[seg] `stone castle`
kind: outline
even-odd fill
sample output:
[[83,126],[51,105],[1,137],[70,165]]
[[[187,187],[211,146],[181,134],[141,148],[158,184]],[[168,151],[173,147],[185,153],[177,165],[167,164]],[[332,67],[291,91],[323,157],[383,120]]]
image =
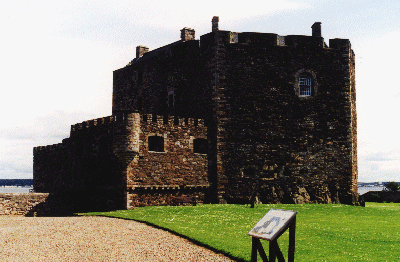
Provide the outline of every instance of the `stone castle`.
[[136,57],[125,67],[114,71],[112,116],[72,125],[70,136],[59,144],[34,148],[34,188],[36,192],[60,193],[80,196],[94,205],[128,209],[144,205],[170,205],[184,203],[248,203],[250,197],[264,203],[336,203],[357,204],[357,128],[355,74],[355,56],[348,39],[329,39],[329,47],[321,35],[321,22],[313,23],[311,36],[295,35],[282,36],[271,33],[234,32],[219,30],[218,17],[213,17],[212,31],[195,40],[195,30],[183,27],[180,40],[151,51],[145,46],[136,47]]

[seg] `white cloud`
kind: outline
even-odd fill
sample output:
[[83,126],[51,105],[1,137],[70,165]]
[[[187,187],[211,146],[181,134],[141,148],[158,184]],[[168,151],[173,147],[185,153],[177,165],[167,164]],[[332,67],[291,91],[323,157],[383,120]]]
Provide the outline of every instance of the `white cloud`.
[[19,140],[16,144],[14,140],[0,138],[0,144],[2,145],[0,149],[0,179],[13,178],[28,178],[32,177],[32,167],[33,157],[32,159],[33,141],[23,141]]
[[358,48],[357,53],[358,60],[357,65],[357,95],[359,154],[359,173],[360,181],[386,181],[391,180],[400,181],[400,138],[399,134],[400,128],[400,120],[397,113],[400,112],[400,85],[398,81],[398,62],[400,59],[400,50],[388,47],[400,41],[400,31],[391,31],[386,33],[370,37],[368,42]]
[[244,3],[236,1],[211,1],[207,0],[203,1],[194,2],[190,4],[186,1],[148,1],[135,3],[135,7],[139,8],[143,12],[135,13],[137,19],[134,23],[145,24],[149,24],[155,26],[169,29],[182,27],[182,24],[187,24],[187,27],[207,24],[211,26],[211,20],[213,16],[220,16],[222,23],[254,16],[264,15],[283,10],[300,8],[301,4],[291,1],[276,1],[272,0],[258,1],[249,0]]
[[[397,168],[400,164],[397,150],[400,146],[398,113],[400,109],[400,88],[397,80],[400,51],[394,47],[400,42],[397,11],[399,4],[394,2],[328,0],[324,1],[310,0],[257,1],[251,0],[245,2],[225,1],[134,1],[129,0],[111,1],[85,0],[56,1],[44,0],[32,1],[15,0],[0,2],[0,27],[3,37],[0,43],[0,84],[2,91],[0,98],[0,109],[2,113],[0,124],[0,178],[6,174],[15,175],[28,174],[32,164],[32,147],[61,142],[68,134],[70,125],[84,120],[111,115],[112,81],[112,71],[125,66],[134,56],[134,47],[142,43],[153,49],[177,40],[183,27],[195,28],[197,37],[211,31],[211,20],[213,16],[220,16],[220,30],[272,32],[282,34],[311,34],[310,25],[316,21],[323,22],[323,36],[350,38],[357,56],[356,62],[359,153],[359,172],[360,182],[379,177],[392,177],[398,174]],[[379,155],[382,161],[377,161]]]
[[[7,113],[0,124],[0,128],[21,123],[39,115],[45,115],[52,111],[97,111],[98,116],[111,113],[112,71],[126,65],[134,56],[135,45],[146,44],[152,49],[179,39],[179,30],[184,26],[200,28],[197,35],[201,35],[201,30],[209,32],[211,28],[211,19],[213,15],[221,15],[221,24],[235,21],[241,18],[270,13],[280,10],[298,8],[300,4],[288,1],[249,1],[244,5],[238,2],[214,1],[206,1],[191,3],[184,1],[103,1],[69,1],[65,2],[49,1],[3,1],[0,5],[0,20],[2,33],[8,41],[2,41],[0,52],[2,59],[0,71],[0,86],[6,87],[0,97],[0,110]],[[169,35],[170,38],[163,39],[162,30],[176,30],[176,37]],[[140,39],[147,33],[155,40],[149,41]],[[157,28],[152,32],[144,31],[150,27]],[[120,42],[118,38],[125,39],[125,42]],[[129,35],[136,39],[129,39]]]
[[[0,111],[9,113],[4,117],[9,118],[0,122],[0,127],[12,123],[17,119],[20,123],[38,115],[44,115],[50,111],[60,110],[65,111],[86,111],[99,110],[98,114],[111,114],[112,72],[117,65],[111,62],[114,50],[112,47],[86,40],[63,38],[54,38],[41,45],[34,42],[26,48],[33,54],[22,52],[18,54],[4,52],[2,60],[8,62],[1,71],[0,85],[4,87],[0,101]],[[101,110],[98,105],[103,102]]]
[[362,174],[360,181],[364,182],[383,181],[399,181],[399,168],[400,154],[400,150],[393,150],[389,151],[383,151],[366,154],[365,153],[360,156],[360,162],[362,163],[359,167],[359,172],[361,176]]
[[13,126],[0,127],[0,178],[27,178],[32,177],[33,147],[62,143],[62,139],[69,137],[71,125],[87,120],[95,118],[95,116],[89,112],[73,112],[69,113],[59,111],[55,111],[50,114],[40,117],[34,118],[26,122],[21,125]]
[[400,59],[400,50],[384,47],[400,41],[400,32],[391,32],[372,41],[359,50],[358,53],[361,61],[358,63],[357,72],[357,86],[358,92],[357,103],[359,131],[359,137],[368,147],[372,147],[374,151],[389,150],[395,148],[400,148],[400,138],[399,136],[400,120],[397,115],[400,110],[400,85],[398,79],[398,68],[397,64]]

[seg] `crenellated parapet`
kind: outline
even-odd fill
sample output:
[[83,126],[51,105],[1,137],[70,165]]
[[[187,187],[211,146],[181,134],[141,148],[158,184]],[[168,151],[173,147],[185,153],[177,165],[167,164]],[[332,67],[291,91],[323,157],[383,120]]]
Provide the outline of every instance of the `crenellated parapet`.
[[64,144],[63,143],[59,143],[57,144],[50,145],[44,146],[40,146],[36,147],[35,146],[33,150],[34,154],[39,153],[41,153],[55,151],[62,149],[64,146]]
[[182,118],[171,116],[163,116],[151,114],[142,114],[141,117],[141,124],[147,125],[150,124],[157,124],[161,126],[166,126],[170,127],[177,126],[195,127],[200,126],[198,127],[203,127],[205,126],[204,119],[188,118]]
[[114,123],[115,119],[115,116],[106,116],[108,117],[99,118],[86,121],[72,125],[71,128],[70,135],[73,136],[74,134],[79,132],[83,130],[87,130],[95,128],[99,128],[110,127],[110,124]]

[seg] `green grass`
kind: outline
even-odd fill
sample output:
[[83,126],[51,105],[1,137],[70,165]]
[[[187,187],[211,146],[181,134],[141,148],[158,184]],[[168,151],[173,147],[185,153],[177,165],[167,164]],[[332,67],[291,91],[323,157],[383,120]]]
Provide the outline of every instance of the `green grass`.
[[[172,231],[220,251],[240,260],[250,261],[251,245],[251,237],[246,234],[267,212],[270,208],[292,210],[298,211],[296,229],[296,244],[295,261],[400,261],[400,204],[388,203],[383,204],[367,203],[365,207],[359,207],[333,204],[327,205],[317,204],[295,205],[258,205],[253,210],[249,206],[239,205],[208,205],[186,206],[146,207],[129,210],[101,213],[88,213],[84,215],[101,215],[141,221]],[[278,239],[279,246],[287,260],[288,231]],[[268,251],[268,241],[262,240],[267,253]]]

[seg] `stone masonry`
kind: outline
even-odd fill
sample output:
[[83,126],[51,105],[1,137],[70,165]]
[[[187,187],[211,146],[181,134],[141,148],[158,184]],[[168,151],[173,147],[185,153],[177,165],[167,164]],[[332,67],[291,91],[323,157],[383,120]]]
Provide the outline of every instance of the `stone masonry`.
[[282,36],[271,33],[234,32],[219,30],[219,17],[213,17],[212,31],[195,40],[195,30],[186,27],[181,30],[181,40],[151,51],[147,46],[137,46],[135,58],[124,67],[114,71],[112,116],[73,125],[70,136],[59,145],[34,148],[34,188],[39,192],[55,192],[61,190],[72,192],[92,191],[99,206],[111,206],[127,208],[144,205],[165,205],[200,202],[247,203],[252,196],[264,203],[336,203],[357,204],[357,126],[354,52],[348,39],[330,39],[328,46],[322,37],[320,21],[312,24],[312,36],[294,35]]
[[195,199],[197,203],[203,203],[205,199],[205,192],[209,186],[207,175],[207,154],[203,152],[197,152],[193,145],[199,141],[206,140],[207,130],[202,120],[165,117],[150,114],[142,115],[138,113],[126,113],[84,122],[72,126],[70,138],[64,139],[61,144],[34,148],[34,188],[36,192],[46,192],[57,194],[80,196],[82,204],[95,210],[99,209],[132,208],[139,205],[158,204],[173,204],[174,198],[184,196]]
[[49,195],[48,193],[29,193],[31,194],[23,193],[0,193],[0,215],[19,215],[19,216],[32,214],[30,215],[34,216],[38,213],[35,211],[35,207],[46,201]]

